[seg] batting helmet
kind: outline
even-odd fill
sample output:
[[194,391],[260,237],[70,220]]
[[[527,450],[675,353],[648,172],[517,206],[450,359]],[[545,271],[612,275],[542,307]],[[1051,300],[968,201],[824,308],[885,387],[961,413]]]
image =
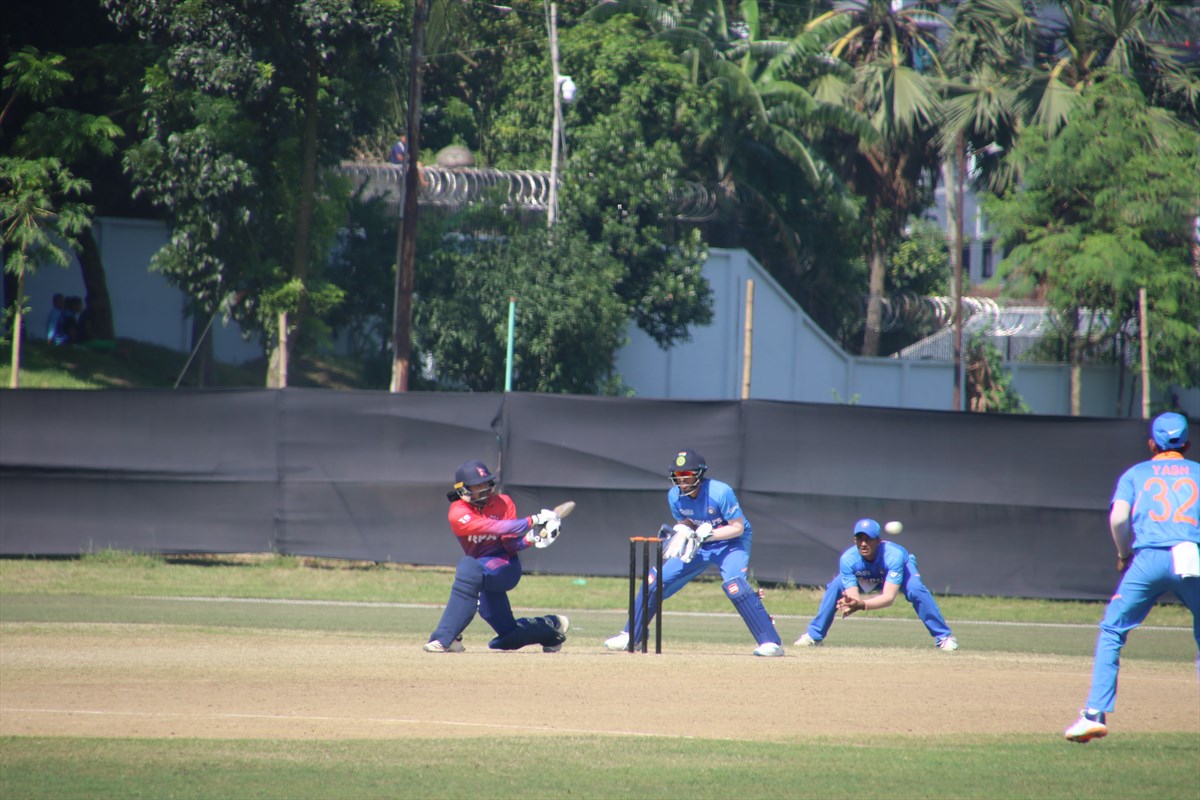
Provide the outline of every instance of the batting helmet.
[[1166,412],[1155,418],[1151,425],[1151,436],[1156,445],[1163,450],[1172,450],[1181,448],[1189,442],[1189,427],[1188,420],[1181,414],[1174,412]]
[[868,518],[864,518],[856,522],[854,529],[854,535],[863,534],[872,539],[879,539],[881,535],[881,528],[879,524],[876,520]]
[[[494,492],[495,484],[495,479],[484,462],[477,460],[470,460],[460,465],[455,471],[455,481],[452,492],[448,493],[448,499],[460,498],[480,507],[484,505]],[[471,488],[486,484],[487,488],[480,493],[473,492]]]
[[673,485],[679,487],[681,494],[690,495],[695,491],[703,479],[708,467],[703,456],[693,449],[685,449],[677,453],[668,474]]

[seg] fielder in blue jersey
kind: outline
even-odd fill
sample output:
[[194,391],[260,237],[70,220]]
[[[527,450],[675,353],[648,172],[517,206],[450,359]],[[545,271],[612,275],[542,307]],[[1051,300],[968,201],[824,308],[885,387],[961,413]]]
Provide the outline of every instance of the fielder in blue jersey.
[[[676,523],[673,535],[664,550],[662,596],[665,601],[713,564],[720,570],[725,592],[758,644],[753,655],[767,657],[784,656],[781,639],[757,592],[747,580],[752,534],[751,524],[744,514],[730,485],[705,477],[708,467],[703,456],[691,449],[677,452],[668,473],[672,486],[668,492],[668,505]],[[626,650],[629,642],[628,627],[621,633],[605,641],[605,647],[612,650]],[[636,603],[635,631],[644,630],[641,615],[642,599],[640,593]],[[659,577],[652,569],[649,581],[652,592]],[[657,612],[652,602],[649,607],[651,616]]]
[[1106,714],[1115,709],[1120,653],[1128,634],[1144,621],[1159,595],[1172,591],[1192,612],[1194,637],[1200,648],[1200,463],[1183,458],[1189,447],[1188,419],[1171,411],[1157,416],[1151,424],[1148,444],[1153,457],[1128,469],[1118,479],[1110,507],[1110,526],[1117,553],[1117,570],[1123,574],[1101,622],[1095,653],[1092,681],[1086,707],[1077,721],[1064,732],[1068,740],[1084,743],[1107,734]]
[[549,615],[533,618],[514,618],[507,593],[520,581],[523,570],[517,553],[531,545],[544,547],[555,540],[561,522],[553,510],[544,509],[534,516],[517,517],[514,503],[508,495],[497,492],[494,477],[483,461],[471,460],[457,467],[453,490],[446,496],[451,502],[448,513],[450,526],[465,554],[458,563],[450,597],[439,623],[424,648],[426,652],[445,653],[463,652],[462,634],[478,612],[497,634],[488,644],[491,649],[512,650],[539,643],[546,653],[561,650],[569,625],[568,618],[562,615]]
[[817,614],[806,631],[794,644],[801,646],[821,646],[838,612],[844,617],[862,610],[878,610],[891,606],[902,591],[933,638],[938,649],[944,651],[958,650],[958,643],[944,619],[934,597],[922,582],[915,556],[894,542],[881,540],[881,527],[875,519],[863,518],[854,525],[854,545],[842,553],[839,562],[839,572],[828,585]]

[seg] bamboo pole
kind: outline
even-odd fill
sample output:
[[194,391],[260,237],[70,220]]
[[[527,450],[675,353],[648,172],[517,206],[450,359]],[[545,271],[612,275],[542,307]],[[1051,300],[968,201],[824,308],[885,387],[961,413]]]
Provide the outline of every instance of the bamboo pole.
[[752,348],[754,280],[748,279],[746,283],[745,315],[743,352],[743,369],[741,399],[749,399],[751,383]]

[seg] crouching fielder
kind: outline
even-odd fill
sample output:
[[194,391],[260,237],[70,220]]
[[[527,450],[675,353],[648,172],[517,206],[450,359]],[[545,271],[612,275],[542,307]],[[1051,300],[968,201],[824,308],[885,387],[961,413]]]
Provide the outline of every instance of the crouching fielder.
[[557,537],[560,520],[553,510],[544,509],[535,515],[517,518],[514,503],[508,495],[496,492],[494,478],[483,461],[471,460],[457,467],[453,490],[446,496],[451,502],[448,515],[449,524],[466,555],[458,562],[449,600],[438,625],[424,649],[428,652],[463,652],[461,636],[477,611],[498,635],[489,642],[490,649],[515,650],[528,645],[540,644],[545,652],[558,652],[563,645],[569,625],[568,618],[560,614],[532,618],[514,618],[507,593],[517,585],[523,572],[517,553],[531,545],[545,547]]
[[[662,595],[664,601],[713,564],[720,570],[725,592],[758,644],[753,655],[769,657],[784,655],[780,637],[758,594],[746,579],[750,557],[752,530],[731,487],[725,483],[704,477],[708,468],[704,458],[694,450],[683,450],[675,455],[669,474],[672,485],[668,493],[668,504],[676,523],[673,535],[664,552]],[[604,642],[609,650],[625,650],[630,642],[628,629]],[[639,593],[633,630],[640,631],[649,626],[642,621],[642,599]],[[656,570],[651,570],[648,587],[652,593],[659,578]],[[648,610],[651,616],[658,611],[651,602]]]
[[[839,562],[839,572],[828,585],[816,616],[795,644],[799,646],[821,646],[839,610],[845,616],[863,610],[878,610],[891,606],[902,591],[933,638],[938,649],[945,651],[958,650],[958,644],[942,615],[934,597],[921,580],[915,557],[896,542],[881,540],[881,527],[875,519],[863,518],[856,523],[854,529],[854,545],[842,553]],[[879,596],[864,597],[878,590]]]

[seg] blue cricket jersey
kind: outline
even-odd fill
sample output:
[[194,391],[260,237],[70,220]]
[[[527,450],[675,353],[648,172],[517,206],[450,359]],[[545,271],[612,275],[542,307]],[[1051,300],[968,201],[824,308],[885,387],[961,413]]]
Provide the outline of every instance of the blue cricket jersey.
[[1200,464],[1185,458],[1175,450],[1157,454],[1149,460],[1136,464],[1121,475],[1117,482],[1112,501],[1123,500],[1130,503],[1134,550],[1145,548],[1167,548],[1183,542],[1200,543]]
[[677,486],[672,486],[668,493],[668,504],[675,519],[691,521],[697,525],[708,521],[714,528],[722,526],[735,519],[742,518],[744,529],[741,537],[747,545],[751,542],[752,531],[750,522],[741,510],[739,502],[733,490],[728,484],[712,479],[704,479],[695,499],[681,494]]
[[866,561],[855,546],[844,551],[839,560],[839,568],[843,589],[858,587],[861,594],[868,594],[881,590],[884,581],[899,585],[903,584],[905,578],[909,553],[905,548],[893,542],[884,540],[880,544],[873,562]]

